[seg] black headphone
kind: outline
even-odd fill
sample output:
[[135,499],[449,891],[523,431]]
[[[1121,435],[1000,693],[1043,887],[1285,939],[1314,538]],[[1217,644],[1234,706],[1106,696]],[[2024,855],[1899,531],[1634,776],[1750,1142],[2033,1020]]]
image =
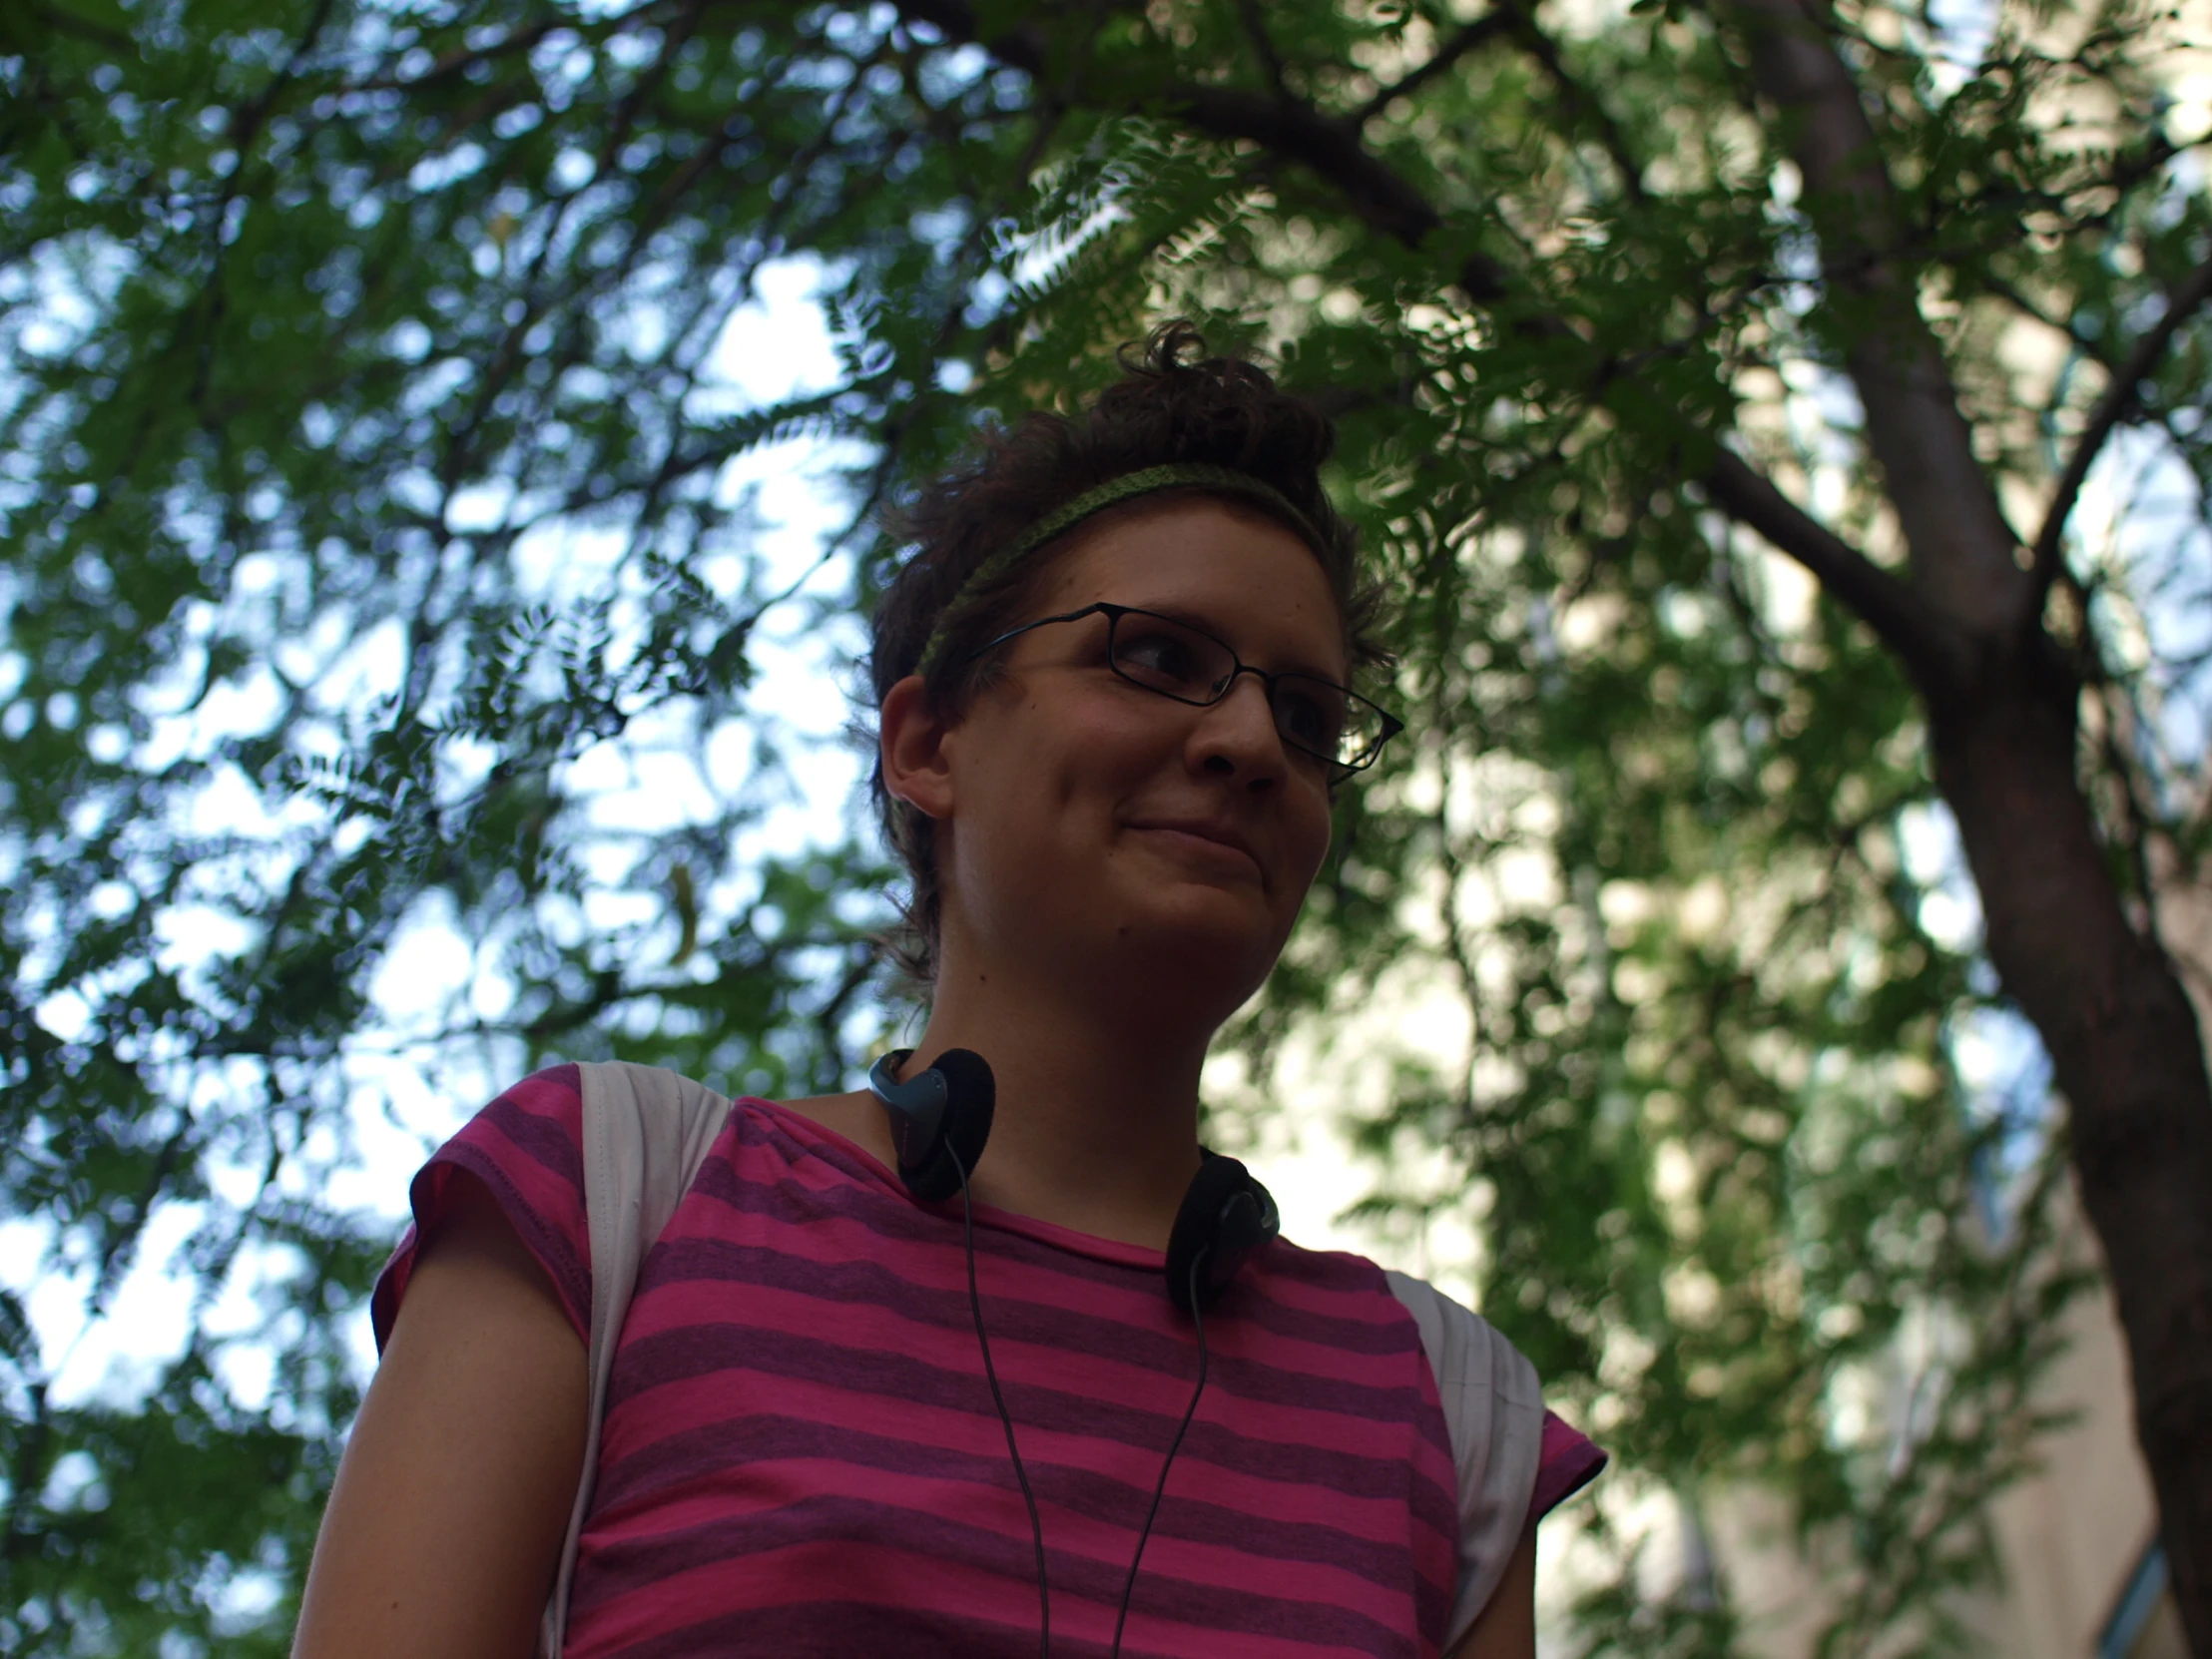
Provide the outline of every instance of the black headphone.
[[[1040,1655],[1049,1659],[1049,1596],[1041,1518],[1016,1444],[1013,1425],[992,1366],[976,1278],[968,1176],[985,1147],[995,1108],[995,1081],[987,1063],[973,1051],[951,1048],[914,1078],[901,1082],[894,1075],[912,1051],[897,1049],[871,1066],[866,1085],[887,1110],[901,1181],[915,1199],[933,1203],[961,1194],[971,1309],[989,1386],[1004,1427],[1009,1453],[1032,1523],[1040,1604]],[[1203,1316],[1251,1259],[1280,1235],[1280,1212],[1267,1190],[1238,1160],[1202,1150],[1202,1164],[1182,1199],[1170,1236],[1165,1275],[1170,1299],[1193,1320],[1199,1351],[1198,1382],[1167,1452],[1125,1581],[1110,1654],[1117,1658],[1141,1559],[1174,1460],[1204,1392],[1209,1367]]]
[[[866,1086],[887,1109],[902,1184],[917,1201],[937,1203],[962,1190],[964,1173],[973,1170],[985,1147],[995,1112],[995,1082],[988,1063],[971,1050],[954,1048],[939,1055],[929,1068],[901,1083],[895,1075],[912,1050],[894,1050],[875,1061]],[[1190,1314],[1194,1292],[1201,1309],[1210,1309],[1249,1261],[1280,1234],[1280,1215],[1273,1197],[1238,1159],[1202,1150],[1202,1163],[1178,1208],[1167,1251],[1167,1291],[1177,1307]]]

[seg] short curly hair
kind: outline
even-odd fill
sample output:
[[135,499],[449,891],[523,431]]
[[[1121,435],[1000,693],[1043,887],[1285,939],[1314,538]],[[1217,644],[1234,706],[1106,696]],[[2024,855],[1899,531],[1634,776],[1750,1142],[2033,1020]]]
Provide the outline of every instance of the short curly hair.
[[[1056,559],[1102,522],[1179,494],[1206,495],[1203,484],[1158,491],[1093,515],[968,592],[967,582],[987,559],[1059,507],[1106,482],[1158,464],[1197,462],[1233,468],[1270,486],[1304,517],[1343,620],[1348,651],[1355,666],[1384,665],[1389,657],[1375,634],[1381,594],[1359,571],[1356,531],[1329,501],[1318,472],[1335,447],[1334,424],[1316,406],[1280,388],[1264,368],[1241,358],[1205,355],[1203,339],[1191,322],[1177,318],[1118,355],[1123,374],[1075,419],[1044,411],[1031,412],[1011,429],[986,429],[973,462],[923,487],[886,526],[913,549],[874,607],[868,679],[877,712],[892,686],[916,671],[933,636],[943,634],[926,674],[925,695],[932,712],[957,716],[986,681],[995,665],[970,659],[976,648],[1014,625]],[[894,960],[920,986],[935,983],[941,910],[933,821],[885,791],[879,755],[870,780],[871,801],[887,843],[906,868],[911,883],[900,926],[883,940]]]

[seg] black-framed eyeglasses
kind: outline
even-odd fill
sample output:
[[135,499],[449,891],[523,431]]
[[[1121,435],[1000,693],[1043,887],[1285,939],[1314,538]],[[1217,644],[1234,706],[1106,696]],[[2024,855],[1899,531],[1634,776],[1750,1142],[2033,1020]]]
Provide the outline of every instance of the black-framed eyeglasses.
[[1187,622],[1141,609],[1100,601],[1069,613],[1042,618],[1004,632],[965,655],[968,662],[1031,630],[1101,614],[1108,619],[1108,664],[1117,676],[1141,688],[1186,705],[1208,707],[1225,699],[1241,675],[1252,674],[1261,681],[1283,743],[1330,766],[1333,784],[1372,765],[1387,740],[1403,730],[1403,722],[1350,689],[1319,676],[1293,671],[1272,673],[1244,664],[1227,644]]

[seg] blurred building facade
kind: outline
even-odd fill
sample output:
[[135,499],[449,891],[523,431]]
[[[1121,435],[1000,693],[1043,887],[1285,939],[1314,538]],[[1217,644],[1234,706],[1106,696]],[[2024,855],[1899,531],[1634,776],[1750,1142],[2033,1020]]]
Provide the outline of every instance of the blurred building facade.
[[[2157,1541],[2153,1491],[2134,1439],[2125,1349],[2109,1296],[2101,1288],[2077,1299],[2063,1321],[2071,1345],[2045,1376],[2037,1402],[2048,1410],[2075,1412],[2074,1421],[2040,1442],[2040,1470],[2002,1493],[1990,1516],[1999,1560],[2000,1580],[1953,1607],[1985,1653],[2007,1659],[2189,1659]],[[1743,1620],[1743,1648],[1763,1659],[1808,1659],[1835,1608],[1832,1574],[1844,1564],[1803,1553],[1782,1503],[1762,1493],[1734,1491],[1709,1502],[1702,1518],[1712,1537],[1701,1539],[1696,1524],[1685,1524],[1679,1555],[1684,1594],[1693,1596],[1699,1572],[1724,1572]]]
[[2156,1537],[2155,1509],[2149,1478],[2134,1438],[2127,1359],[2110,1297],[2101,1289],[2076,1301],[2067,1318],[2072,1345],[2047,1377],[2044,1391],[2052,1405],[2080,1413],[2075,1423],[2046,1440],[2041,1472],[2004,1493],[1992,1515],[2004,1573],[2004,1583],[1976,1599],[1969,1616],[1995,1653],[2027,1659],[2189,1659]]
[[[2128,1357],[2112,1299],[2103,1285],[2076,1299],[2061,1323],[2069,1344],[2038,1388],[2038,1405],[2073,1419],[2040,1442],[2040,1471],[2004,1491],[1991,1510],[2001,1577],[1957,1609],[1988,1653],[2008,1659],[2190,1659],[2157,1533],[2154,1494],[2134,1432]],[[1776,1659],[1800,1659],[1811,1653],[1833,1599],[1823,1589],[1823,1563],[1799,1554],[1782,1513],[1754,1498],[1724,1501],[1708,1519],[1714,1540],[1684,1548],[1684,1566],[1716,1556],[1728,1573],[1750,1624],[1748,1648]],[[2212,1035],[2212,886],[2167,879],[2160,890],[2159,931],[2191,992],[2203,1031]],[[2069,1191],[2062,1221],[2084,1254],[2096,1258],[2096,1243]]]

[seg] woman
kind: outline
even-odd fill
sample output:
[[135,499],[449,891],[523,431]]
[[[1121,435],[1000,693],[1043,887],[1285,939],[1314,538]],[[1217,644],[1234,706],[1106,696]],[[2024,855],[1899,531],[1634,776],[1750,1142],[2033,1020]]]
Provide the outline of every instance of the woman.
[[[871,1091],[785,1103],[740,1102],[643,1270],[620,1342],[568,1608],[567,1654],[1385,1654],[1532,1655],[1534,1521],[1603,1460],[1540,1406],[1533,1371],[1473,1316],[1360,1259],[1266,1242],[1226,1286],[1169,1291],[1162,1261],[1200,1168],[1197,1087],[1211,1038],[1271,971],[1328,847],[1333,793],[1370,762],[1397,723],[1345,688],[1378,659],[1349,532],[1318,484],[1330,428],[1248,363],[1190,359],[1196,336],[1172,325],[1079,422],[1037,415],[924,497],[909,521],[918,548],[874,618],[878,811],[913,879],[905,957],[932,989],[915,1054],[878,1074],[887,1097],[953,1049],[985,1056],[996,1118],[956,1197],[925,1202],[899,1179],[898,1115]],[[529,1654],[583,1459],[589,1294],[574,1066],[518,1084],[442,1149],[413,1186],[415,1226],[377,1288],[382,1363],[347,1447],[310,1571],[297,1656]]]

